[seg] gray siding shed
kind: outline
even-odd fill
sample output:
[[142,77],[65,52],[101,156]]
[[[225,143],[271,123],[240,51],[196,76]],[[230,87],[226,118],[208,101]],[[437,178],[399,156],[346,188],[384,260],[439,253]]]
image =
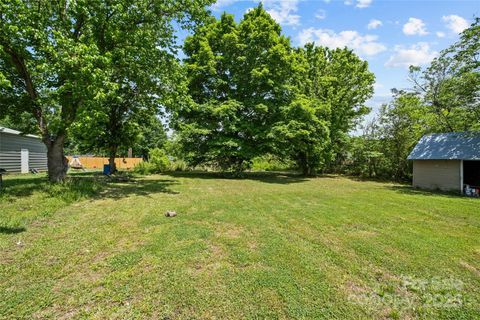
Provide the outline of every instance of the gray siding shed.
[[21,150],[28,150],[28,166],[30,169],[34,168],[41,171],[45,171],[47,168],[47,150],[45,145],[38,136],[30,135],[23,135],[18,131],[2,127],[0,127],[0,168],[4,168],[8,172],[12,172],[16,173],[21,172]]
[[[437,189],[447,191],[463,191],[464,181],[477,181],[477,172],[480,167],[480,132],[451,132],[453,133],[432,134],[423,136],[407,158],[413,161],[413,186],[426,189]],[[464,164],[468,164],[469,169],[464,171]]]

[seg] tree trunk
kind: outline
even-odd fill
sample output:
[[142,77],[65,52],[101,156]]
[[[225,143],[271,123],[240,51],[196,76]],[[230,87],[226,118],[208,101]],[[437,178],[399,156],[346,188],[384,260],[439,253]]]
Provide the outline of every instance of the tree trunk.
[[308,153],[302,153],[301,155],[301,159],[300,161],[303,175],[306,176],[312,176],[313,174],[313,168],[312,168],[309,160]]
[[109,159],[110,171],[111,174],[116,173],[117,170],[115,162],[116,154],[117,150],[117,146],[111,146],[110,149]]
[[47,149],[47,159],[48,175],[49,181],[57,183],[64,181],[68,170],[68,161],[64,154],[64,146],[65,136],[59,136],[54,140],[46,143]]
[[306,176],[313,176],[314,171],[313,171],[311,166],[307,163],[303,166],[303,175]]

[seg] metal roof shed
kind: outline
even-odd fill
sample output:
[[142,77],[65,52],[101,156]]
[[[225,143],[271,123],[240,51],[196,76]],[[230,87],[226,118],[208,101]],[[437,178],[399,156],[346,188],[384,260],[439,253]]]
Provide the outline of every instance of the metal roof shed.
[[480,132],[455,132],[451,133],[432,134],[422,137],[408,157],[409,160],[413,160],[413,186],[428,189],[452,190],[463,192],[463,185],[480,186]]
[[39,137],[34,135],[23,135],[21,132],[7,128],[0,127],[0,167],[5,169],[9,172],[26,173],[31,169],[36,169],[40,171],[43,171],[47,169],[47,151],[46,147]]

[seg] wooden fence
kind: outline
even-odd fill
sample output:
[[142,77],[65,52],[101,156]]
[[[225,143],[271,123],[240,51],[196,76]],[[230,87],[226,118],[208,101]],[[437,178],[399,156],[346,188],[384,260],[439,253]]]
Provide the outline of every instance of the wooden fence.
[[[103,169],[103,165],[108,163],[108,158],[104,157],[85,157],[79,156],[78,158],[84,168],[91,169]],[[123,157],[121,158],[115,158],[115,162],[117,169],[131,169],[144,160],[141,158],[129,158]],[[73,156],[67,156],[69,163],[71,162]]]

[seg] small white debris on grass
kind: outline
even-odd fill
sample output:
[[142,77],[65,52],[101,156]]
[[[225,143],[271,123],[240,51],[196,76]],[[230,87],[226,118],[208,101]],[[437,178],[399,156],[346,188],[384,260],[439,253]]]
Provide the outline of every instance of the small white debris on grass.
[[178,214],[174,211],[166,211],[165,214],[166,217],[174,217]]

